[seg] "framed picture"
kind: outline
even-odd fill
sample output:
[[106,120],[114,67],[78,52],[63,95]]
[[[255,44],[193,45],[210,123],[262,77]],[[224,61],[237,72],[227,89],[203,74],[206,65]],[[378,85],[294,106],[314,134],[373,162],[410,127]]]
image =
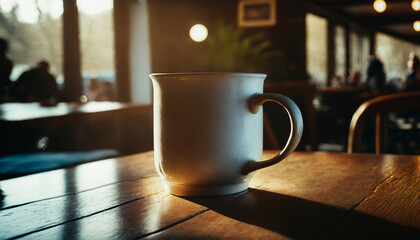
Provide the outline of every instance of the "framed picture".
[[276,0],[241,0],[238,4],[238,25],[241,27],[251,27],[270,26],[274,26],[276,23]]

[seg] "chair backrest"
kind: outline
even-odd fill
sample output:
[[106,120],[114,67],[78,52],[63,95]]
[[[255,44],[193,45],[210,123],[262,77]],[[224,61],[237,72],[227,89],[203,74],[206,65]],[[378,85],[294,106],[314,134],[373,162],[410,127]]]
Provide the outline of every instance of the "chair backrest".
[[366,121],[371,115],[376,114],[375,129],[375,153],[378,154],[383,153],[385,144],[384,131],[384,117],[386,113],[392,112],[413,111],[420,110],[420,91],[415,91],[413,92],[406,92],[386,95],[374,98],[365,102],[357,109],[352,118],[349,131],[347,152],[350,153],[360,152],[363,131]]

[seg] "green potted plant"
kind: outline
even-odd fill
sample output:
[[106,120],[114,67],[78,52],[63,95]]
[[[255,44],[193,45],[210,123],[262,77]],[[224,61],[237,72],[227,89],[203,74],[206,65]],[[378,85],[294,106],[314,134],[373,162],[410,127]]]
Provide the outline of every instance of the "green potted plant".
[[274,68],[283,68],[284,64],[282,52],[273,50],[271,42],[261,33],[250,35],[246,35],[243,29],[238,28],[220,23],[215,32],[208,40],[209,49],[208,58],[209,63],[215,71],[230,72],[260,72],[269,73]]

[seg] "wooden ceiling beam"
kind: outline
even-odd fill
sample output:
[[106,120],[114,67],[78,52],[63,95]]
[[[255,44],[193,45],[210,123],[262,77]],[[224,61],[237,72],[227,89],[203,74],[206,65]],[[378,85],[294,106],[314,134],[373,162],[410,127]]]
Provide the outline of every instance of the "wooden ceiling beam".
[[376,26],[380,26],[396,24],[408,23],[412,23],[417,20],[420,20],[420,14],[416,13],[412,13],[414,14],[396,15],[388,15],[370,16],[362,17],[354,16],[354,18],[368,26],[372,27]]
[[359,23],[360,22],[355,21],[355,17],[348,14],[340,9],[336,8],[326,8],[314,3],[314,1],[304,1],[305,10],[308,12],[327,18],[334,21],[336,23],[341,24],[360,31],[366,31],[368,30],[364,25]]
[[[316,4],[321,5],[325,7],[347,7],[361,5],[369,5],[373,4],[374,0],[312,0],[310,1]],[[411,4],[411,1],[413,0],[385,0],[388,4],[391,3],[404,3]]]
[[[420,44],[420,35],[415,33],[413,34],[402,34],[398,32],[387,29],[387,26],[395,24],[413,23],[415,20],[419,20],[420,14],[416,12],[403,15],[387,15],[387,14],[371,16],[363,16],[352,14],[344,10],[347,6],[366,4],[372,4],[374,0],[303,0],[303,2],[307,12],[313,13],[329,19],[339,24],[343,24],[350,27],[351,29],[365,32],[382,32],[387,34],[413,43]],[[385,0],[389,3],[402,2],[411,4],[411,0]]]

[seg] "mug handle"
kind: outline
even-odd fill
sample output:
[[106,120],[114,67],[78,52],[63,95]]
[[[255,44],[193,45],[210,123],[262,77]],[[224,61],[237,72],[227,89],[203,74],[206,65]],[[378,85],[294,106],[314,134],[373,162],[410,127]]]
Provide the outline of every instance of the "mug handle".
[[287,142],[283,150],[279,154],[272,158],[267,160],[256,162],[253,161],[246,163],[242,169],[242,174],[247,174],[253,171],[273,165],[279,162],[284,159],[293,152],[299,143],[302,136],[303,130],[303,120],[302,115],[300,110],[293,100],[287,97],[280,94],[270,93],[265,93],[261,94],[256,94],[251,97],[248,102],[249,109],[251,113],[256,114],[259,110],[263,103],[269,101],[275,102],[281,105],[287,111],[289,118],[291,126],[291,131]]

